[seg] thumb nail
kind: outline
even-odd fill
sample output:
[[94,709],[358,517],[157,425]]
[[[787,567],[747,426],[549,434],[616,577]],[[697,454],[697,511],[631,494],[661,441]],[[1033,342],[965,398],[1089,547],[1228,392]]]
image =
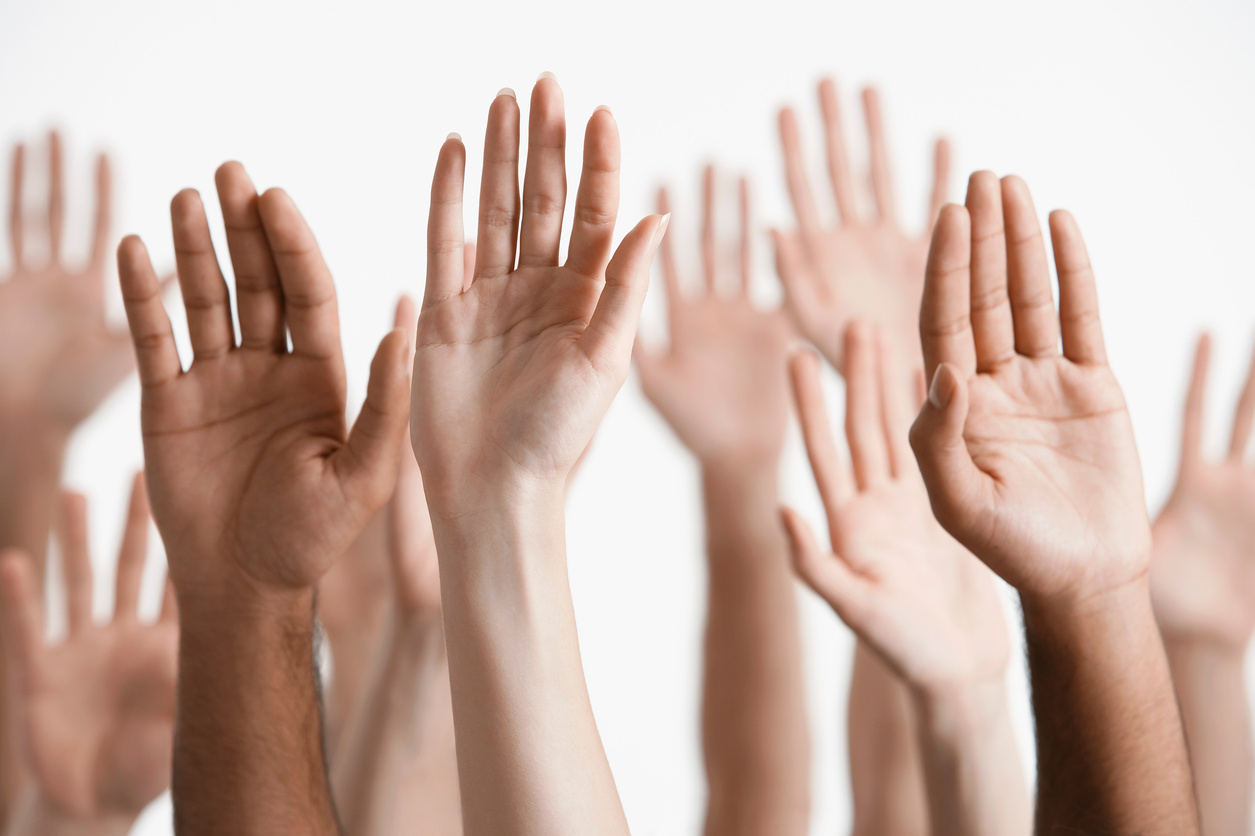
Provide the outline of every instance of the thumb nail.
[[657,248],[665,235],[672,214],[669,212],[664,215],[659,223],[651,243],[653,248]]
[[954,375],[947,365],[941,363],[936,370],[929,390],[928,399],[935,408],[944,409],[951,401],[957,385]]

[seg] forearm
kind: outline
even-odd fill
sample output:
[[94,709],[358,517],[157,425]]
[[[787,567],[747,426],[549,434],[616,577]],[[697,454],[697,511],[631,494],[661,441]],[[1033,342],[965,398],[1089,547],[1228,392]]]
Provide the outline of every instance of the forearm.
[[1204,833],[1208,836],[1243,836],[1251,832],[1251,818],[1253,766],[1251,728],[1244,670],[1244,649],[1197,639],[1178,639],[1165,636],[1165,646],[1178,697],[1193,770]]
[[5,831],[8,836],[126,836],[138,816],[119,813],[113,813],[88,816],[74,815],[49,802],[32,786],[20,795],[15,803]]
[[394,610],[383,632],[374,666],[361,699],[347,725],[333,765],[335,797],[345,832],[351,836],[390,833],[402,774],[418,752],[424,749],[422,717],[436,704],[443,705],[433,690],[443,682],[444,650],[438,612],[434,617],[420,617]]
[[1029,795],[1013,733],[1005,683],[1001,678],[987,682],[914,692],[919,724],[919,738],[927,792],[932,836],[1011,836],[1031,833],[1032,815]]
[[566,568],[562,486],[558,484],[449,518],[432,513],[439,560],[465,834],[627,834],[627,825],[593,717],[582,670]]
[[915,712],[907,686],[860,640],[855,651],[848,706],[849,767],[854,809],[852,832],[854,836],[877,836],[882,833],[900,836],[926,836],[929,832],[928,809]]
[[1037,832],[1079,831],[1181,834],[1198,833],[1198,819],[1185,743],[1166,658],[1152,611],[1146,583],[1139,580],[1115,591],[1076,602],[1037,602],[1022,598],[1037,736],[1039,782],[1036,824]]
[[702,711],[703,744],[709,787],[707,834],[806,834],[809,816],[809,742],[794,584],[776,509],[778,498],[775,460],[749,466],[708,464],[702,468],[709,572],[709,598],[705,642]]
[[64,434],[51,432],[39,427],[28,427],[0,421],[0,548],[16,547],[32,555],[42,567],[54,518],[64,454],[68,439]]
[[338,832],[325,771],[313,636],[313,592],[304,590],[253,600],[204,600],[181,594],[179,602],[181,627],[172,790],[176,831],[182,834],[266,834],[289,832],[329,836]]

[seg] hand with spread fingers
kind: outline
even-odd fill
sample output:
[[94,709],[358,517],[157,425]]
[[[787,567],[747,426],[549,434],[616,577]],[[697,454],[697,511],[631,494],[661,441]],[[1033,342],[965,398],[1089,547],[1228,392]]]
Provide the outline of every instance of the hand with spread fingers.
[[1233,421],[1227,454],[1216,461],[1203,456],[1204,406],[1211,342],[1206,334],[1199,339],[1185,407],[1179,470],[1174,490],[1154,522],[1150,582],[1156,617],[1166,646],[1187,736],[1203,825],[1207,834],[1249,834],[1255,774],[1244,659],[1255,627],[1255,470],[1246,458],[1255,414],[1255,358],[1251,364]]
[[991,573],[937,524],[907,440],[910,408],[903,395],[908,390],[883,332],[857,319],[847,327],[843,352],[846,364],[846,425],[853,475],[840,458],[832,439],[820,389],[818,358],[810,351],[796,353],[790,363],[794,394],[811,463],[826,508],[834,553],[823,555],[804,520],[790,509],[783,512],[798,573],[911,686],[920,717],[920,737],[934,833],[1028,833],[1030,824],[1029,799],[1011,729],[1004,678],[1010,650],[1009,636]]
[[241,336],[237,344],[228,289],[220,271],[200,197],[189,189],[177,194],[171,206],[176,258],[193,350],[191,368],[183,371],[155,275],[140,239],[128,236],[118,250],[119,271],[142,384],[141,422],[154,517],[163,536],[182,617],[175,772],[174,815],[179,832],[267,832],[299,826],[312,833],[334,833],[337,825],[326,781],[313,650],[314,586],[391,495],[407,414],[409,341],[398,328],[383,339],[373,360],[365,404],[350,431],[345,418],[345,382],[334,283],[311,232],[289,196],[274,188],[259,196],[239,163],[226,163],[217,173],[217,186],[235,278]]
[[862,99],[867,131],[874,210],[870,215],[859,210],[835,82],[827,78],[819,84],[819,101],[823,118],[827,166],[837,217],[827,224],[821,216],[803,154],[797,117],[792,108],[783,108],[778,119],[787,183],[798,227],[793,231],[774,231],[777,267],[786,292],[786,306],[801,332],[840,370],[842,366],[842,335],[850,318],[861,318],[885,328],[907,368],[916,367],[919,347],[916,323],[931,229],[948,191],[949,145],[943,138],[936,142],[934,157],[934,183],[923,233],[915,237],[902,229],[897,213],[879,95],[875,88],[864,89]]
[[169,587],[160,617],[153,624],[140,621],[137,608],[147,548],[149,517],[143,478],[136,477],[118,562],[115,611],[109,623],[97,624],[92,619],[93,580],[87,548],[87,508],[82,495],[64,494],[59,529],[68,618],[68,635],[58,646],[45,643],[42,599],[29,556],[11,550],[0,561],[5,597],[5,634],[11,646],[6,658],[16,685],[16,712],[26,764],[33,781],[15,810],[9,833],[26,834],[72,832],[126,833],[145,806],[170,785],[178,629],[176,608]]
[[930,249],[919,327],[930,391],[910,434],[935,515],[949,532],[1020,592],[1026,632],[1038,746],[1039,784],[1036,827],[1041,833],[1067,828],[1116,832],[1179,833],[1198,832],[1191,775],[1164,652],[1151,610],[1147,576],[1151,544],[1137,449],[1121,390],[1107,363],[1092,269],[1077,224],[1066,211],[1051,214],[1050,226],[1059,283],[1059,309],[1054,304],[1044,242],[1031,197],[1023,180],[978,171],[970,181],[966,205],[942,209]]
[[[723,273],[725,261],[715,237],[715,169],[709,166],[704,173],[702,239],[703,284],[696,292],[683,288],[670,239],[663,239],[660,255],[668,308],[669,344],[665,353],[638,347],[634,357],[645,393],[683,442],[702,461],[777,462],[784,441],[787,419],[787,395],[784,379],[784,366],[790,331],[782,310],[760,311],[751,300],[750,211],[747,181],[740,180],[741,237],[735,282]],[[669,201],[665,189],[659,196],[659,212],[670,215]]]
[[468,286],[464,278],[462,207],[465,151],[459,137],[451,134],[440,150],[432,185],[427,280],[415,342],[411,434],[429,505],[438,553],[466,834],[628,832],[590,707],[580,661],[566,568],[563,502],[566,480],[626,376],[652,258],[667,219],[649,216],[626,235],[612,256],[619,192],[620,147],[617,126],[609,110],[601,107],[590,117],[584,139],[584,158],[565,263],[559,260],[566,192],[564,97],[554,78],[544,75],[532,90],[527,163],[521,197],[518,179],[520,109],[512,91],[502,90],[491,104],[486,132],[474,276]]
[[[705,833],[759,832],[783,835],[807,833],[810,809],[810,763],[801,644],[793,580],[775,510],[779,466],[788,415],[785,364],[790,328],[781,310],[760,311],[751,300],[750,206],[747,181],[739,181],[740,239],[735,260],[726,258],[716,235],[716,174],[712,166],[704,170],[701,244],[704,279],[701,290],[689,294],[682,288],[670,237],[662,242],[662,270],[668,304],[670,339],[665,353],[637,347],[636,360],[644,392],[700,463],[709,579],[702,682],[702,741],[708,788]],[[660,193],[660,212],[670,212],[666,191]]]

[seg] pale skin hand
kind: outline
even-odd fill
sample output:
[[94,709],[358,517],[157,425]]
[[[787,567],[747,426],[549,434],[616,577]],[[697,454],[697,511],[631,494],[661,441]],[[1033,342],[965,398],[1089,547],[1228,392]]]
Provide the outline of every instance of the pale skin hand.
[[1211,836],[1249,833],[1251,825],[1252,742],[1243,659],[1255,624],[1255,472],[1246,459],[1255,411],[1255,361],[1251,364],[1234,419],[1226,456],[1212,461],[1202,456],[1203,419],[1210,340],[1205,334],[1199,340],[1185,408],[1179,472],[1174,490],[1152,527],[1151,591],[1157,619],[1166,644],[1190,749],[1204,831]]
[[[740,181],[741,234],[732,276],[715,237],[715,171],[705,169],[701,242],[704,280],[698,293],[684,293],[668,237],[662,244],[662,270],[668,301],[670,340],[665,353],[638,348],[636,360],[644,392],[701,464],[709,566],[709,601],[705,637],[702,701],[702,740],[709,788],[705,832],[711,834],[805,834],[809,818],[809,748],[795,591],[774,509],[777,493],[777,471],[788,418],[784,366],[790,330],[781,311],[761,311],[751,303],[750,210],[747,183]],[[669,211],[666,193],[660,194],[660,212]]]
[[154,517],[162,533],[182,614],[174,782],[175,820],[181,832],[269,833],[296,826],[328,835],[337,829],[325,779],[312,644],[314,586],[391,494],[406,414],[408,340],[398,328],[382,341],[372,364],[367,399],[351,432],[345,421],[345,385],[333,280],[307,225],[288,196],[277,189],[258,196],[240,164],[226,163],[216,177],[235,277],[241,340],[235,340],[229,294],[214,252],[203,207],[195,191],[182,191],[171,204],[175,249],[193,349],[192,367],[183,372],[153,269],[139,238],[127,237],[119,248],[119,271],[142,384],[141,420]]
[[[921,742],[932,810],[932,833],[1028,833],[1030,804],[1011,730],[1004,680],[1010,648],[1005,622],[990,571],[943,530],[932,515],[926,492],[907,441],[910,408],[901,395],[908,389],[884,335],[867,323],[855,319],[845,334],[846,426],[852,469],[838,456],[819,389],[819,359],[809,350],[795,354],[790,364],[794,393],[810,460],[828,513],[833,552],[823,556],[807,524],[791,509],[783,512],[798,573],[912,687],[921,715]],[[955,728],[940,729],[930,720],[941,712],[954,719]]]
[[417,331],[411,427],[437,544],[454,708],[465,830],[467,834],[627,833],[626,823],[592,716],[582,672],[566,570],[562,501],[566,479],[626,376],[649,267],[666,219],[646,217],[625,237],[611,258],[620,158],[617,128],[608,109],[595,111],[586,128],[583,166],[566,263],[558,259],[565,203],[565,125],[560,88],[552,78],[543,77],[532,92],[526,176],[520,204],[518,181],[519,108],[511,91],[501,92],[491,106],[486,137],[475,274],[468,288],[463,277],[462,186],[466,154],[458,136],[450,136],[441,149],[433,181],[428,233],[428,277]]
[[778,119],[787,181],[798,229],[774,232],[777,268],[786,291],[786,306],[801,332],[839,369],[843,368],[841,353],[842,335],[850,318],[862,318],[885,328],[904,362],[913,367],[917,362],[919,341],[916,323],[931,228],[948,190],[949,148],[944,138],[936,142],[934,157],[934,182],[923,233],[916,237],[902,229],[897,213],[878,91],[865,88],[862,97],[867,132],[874,210],[859,212],[835,83],[827,78],[819,84],[819,101],[823,118],[827,166],[836,217],[828,222],[822,217],[803,155],[797,117],[792,108],[783,108]]
[[1054,308],[1044,242],[1024,181],[979,171],[970,180],[966,207],[948,206],[941,211],[930,252],[919,325],[930,392],[910,434],[937,520],[957,539],[1019,591],[1024,612],[1038,741],[1039,785],[1036,825],[1038,832],[1072,829],[1105,832],[1195,833],[1198,827],[1186,750],[1162,646],[1151,614],[1147,578],[1150,544],[1138,456],[1122,394],[1106,362],[1092,271],[1076,222],[1062,210],[1051,214],[1051,231],[1059,282],[1060,309]]
[[42,599],[29,556],[10,551],[0,562],[5,598],[5,633],[10,645],[23,749],[32,785],[10,824],[9,834],[60,832],[124,833],[146,805],[169,786],[173,732],[178,625],[176,609],[169,587],[160,617],[153,623],[140,622],[137,609],[142,573],[147,551],[148,509],[142,476],[136,478],[118,562],[114,615],[107,624],[94,624],[91,613],[93,581],[87,547],[86,501],[80,494],[64,494],[58,530],[66,589],[68,636],[55,647],[45,641]]

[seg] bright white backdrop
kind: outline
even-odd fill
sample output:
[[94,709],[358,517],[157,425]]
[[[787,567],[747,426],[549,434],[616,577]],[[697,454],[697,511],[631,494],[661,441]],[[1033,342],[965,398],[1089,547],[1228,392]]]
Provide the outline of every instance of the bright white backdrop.
[[[763,223],[789,223],[774,129],[774,110],[785,101],[802,104],[804,125],[815,128],[814,83],[825,72],[839,75],[852,115],[855,86],[873,80],[884,92],[900,203],[909,220],[919,219],[927,186],[930,140],[940,130],[955,142],[957,200],[965,174],[978,167],[1025,175],[1042,211],[1065,205],[1079,217],[1098,273],[1109,352],[1133,409],[1152,507],[1167,493],[1175,465],[1179,407],[1193,334],[1207,324],[1219,338],[1210,421],[1217,443],[1227,424],[1255,327],[1255,161],[1255,7],[1246,1],[1011,4],[995,2],[826,2],[778,0],[755,7],[673,0],[667,4],[545,3],[336,3],[0,0],[0,142],[35,139],[53,124],[67,132],[73,234],[86,232],[90,152],[108,148],[118,165],[117,231],[143,234],[158,261],[172,262],[166,203],[184,185],[200,188],[213,214],[212,171],[225,158],[243,159],[260,186],[284,185],[309,217],[339,283],[345,349],[358,401],[371,351],[388,325],[397,293],[422,289],[427,188],[435,153],[446,132],[459,130],[477,156],[488,102],[502,85],[525,94],[538,71],[554,71],[565,89],[574,148],[590,111],[602,102],[612,107],[623,132],[623,231],[649,210],[655,185],[669,180],[680,194],[674,233],[691,239],[698,166],[710,158],[753,176]],[[640,835],[696,833],[703,805],[696,712],[704,576],[694,467],[630,380],[605,421],[570,503],[571,572],[590,692],[633,830]],[[849,825],[842,715],[852,640],[827,609],[803,594],[816,770],[814,834],[840,832]],[[76,437],[65,478],[92,496],[92,537],[101,588],[107,590],[131,471],[140,465],[137,386],[132,379]],[[812,487],[795,442],[786,465],[786,494],[819,520]],[[1012,676],[1023,743],[1030,741],[1022,671]],[[761,289],[767,300],[775,293],[766,242],[759,238]],[[165,802],[144,817],[142,833],[168,832]],[[663,320],[658,294],[650,294],[645,328],[656,334]]]

